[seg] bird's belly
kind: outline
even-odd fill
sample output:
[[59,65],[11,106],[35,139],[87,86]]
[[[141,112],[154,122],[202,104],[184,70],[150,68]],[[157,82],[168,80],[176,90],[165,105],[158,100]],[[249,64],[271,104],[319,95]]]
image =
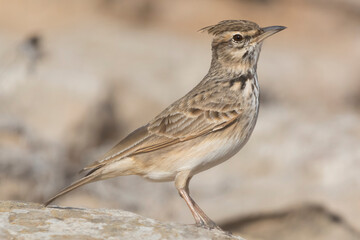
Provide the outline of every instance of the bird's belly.
[[224,131],[215,132],[211,134],[165,148],[159,151],[155,151],[151,154],[147,153],[141,161],[146,170],[141,175],[149,180],[158,181],[172,181],[179,172],[187,170],[191,170],[193,175],[210,168],[223,162],[231,157],[238,152],[245,143],[253,128],[247,129],[239,128],[238,123],[234,126],[230,127]]
[[234,139],[213,139],[202,142],[202,144],[198,144],[191,146],[188,144],[184,144],[183,148],[170,152],[163,157],[158,155],[158,159],[157,164],[152,166],[150,171],[148,171],[144,177],[155,181],[170,181],[174,179],[177,173],[186,170],[190,170],[194,174],[203,171],[221,163],[229,158],[239,151],[241,146],[240,141],[234,142]]
[[242,138],[224,138],[218,138],[210,139],[206,141],[202,142],[202,144],[193,148],[192,152],[185,163],[178,167],[178,171],[188,170],[190,169],[195,174],[208,169],[221,163],[225,161],[231,157],[239,151],[242,146]]

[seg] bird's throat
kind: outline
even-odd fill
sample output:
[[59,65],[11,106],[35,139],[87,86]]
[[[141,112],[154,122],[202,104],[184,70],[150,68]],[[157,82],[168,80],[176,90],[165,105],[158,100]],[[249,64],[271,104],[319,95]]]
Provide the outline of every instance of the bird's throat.
[[235,63],[234,62],[230,63],[226,61],[221,61],[221,59],[218,59],[214,61],[214,59],[213,59],[209,72],[210,75],[215,75],[220,76],[224,78],[235,78],[239,77],[243,75],[252,74],[252,75],[256,74],[256,67],[257,63],[256,62],[242,61]]

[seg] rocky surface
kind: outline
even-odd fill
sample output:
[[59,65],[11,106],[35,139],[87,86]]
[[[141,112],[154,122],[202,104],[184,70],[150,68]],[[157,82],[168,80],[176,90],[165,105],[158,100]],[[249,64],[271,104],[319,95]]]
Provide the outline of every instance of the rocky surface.
[[108,240],[123,239],[147,239],[151,240],[164,239],[215,239],[242,240],[242,238],[228,234],[218,230],[207,230],[191,225],[184,225],[172,223],[164,223],[137,215],[132,213],[119,210],[103,209],[67,208],[54,206],[45,208],[38,204],[6,201],[0,201],[0,239],[37,240],[70,239],[85,240],[110,239]]

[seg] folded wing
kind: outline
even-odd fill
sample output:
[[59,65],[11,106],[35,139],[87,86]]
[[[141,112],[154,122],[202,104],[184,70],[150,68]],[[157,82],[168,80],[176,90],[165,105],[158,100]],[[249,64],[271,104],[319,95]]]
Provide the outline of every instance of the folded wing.
[[[100,159],[82,170],[93,171],[101,167],[110,161],[114,161],[141,153],[150,152],[176,144],[180,142],[187,141],[198,137],[227,127],[235,122],[241,114],[241,108],[238,106],[230,106],[221,103],[221,99],[209,98],[212,101],[207,101],[204,97],[202,102],[193,101],[189,105],[189,101],[185,97],[179,100],[166,109],[148,124],[136,130],[123,139]],[[223,98],[223,94],[219,94],[219,98]]]

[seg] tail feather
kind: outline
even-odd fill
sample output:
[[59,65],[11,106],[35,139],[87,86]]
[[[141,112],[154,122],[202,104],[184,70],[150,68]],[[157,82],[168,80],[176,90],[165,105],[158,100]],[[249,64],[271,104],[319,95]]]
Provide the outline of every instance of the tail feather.
[[130,175],[136,173],[131,169],[135,166],[131,158],[126,158],[119,161],[115,161],[106,165],[97,166],[92,169],[83,177],[69,186],[65,188],[53,197],[44,203],[44,207],[48,205],[56,199],[61,196],[81,186],[91,182],[97,181],[119,176]]
[[82,178],[73,183],[69,186],[65,188],[58,193],[47,201],[44,204],[45,208],[47,206],[56,199],[61,196],[77,188],[86,184],[101,179],[97,179],[99,176],[99,174],[97,174],[93,172],[93,173]]

